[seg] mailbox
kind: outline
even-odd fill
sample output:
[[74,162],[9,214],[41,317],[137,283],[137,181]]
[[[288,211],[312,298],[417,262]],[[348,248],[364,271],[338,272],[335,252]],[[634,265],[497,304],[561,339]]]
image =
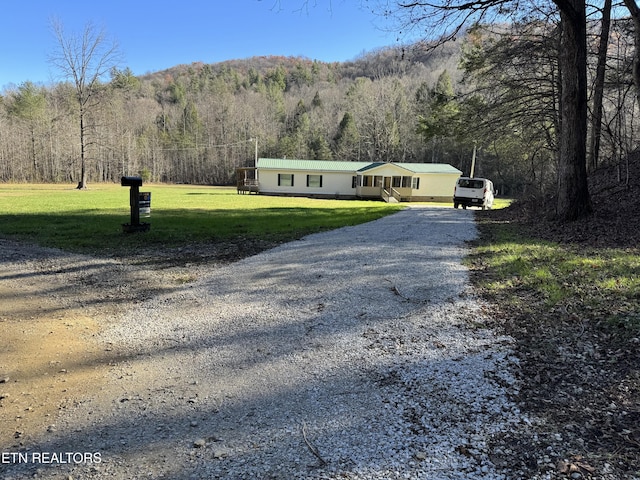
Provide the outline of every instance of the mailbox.
[[[123,224],[123,230],[125,233],[140,232],[144,232],[150,229],[150,223],[140,223],[140,194],[139,189],[142,184],[142,177],[124,176],[121,179],[121,185],[130,187],[130,200],[131,220],[129,224]],[[150,208],[150,193],[149,195],[149,210]]]
[[122,177],[121,178],[121,186],[131,186],[129,187],[135,186],[139,187],[142,186],[142,179],[141,177],[129,176],[124,176]]

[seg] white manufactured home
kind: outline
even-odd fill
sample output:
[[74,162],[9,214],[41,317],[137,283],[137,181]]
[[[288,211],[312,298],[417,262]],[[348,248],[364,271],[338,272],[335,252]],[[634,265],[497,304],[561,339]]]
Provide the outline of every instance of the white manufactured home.
[[277,159],[259,158],[255,168],[238,169],[238,193],[253,192],[269,195],[285,195],[327,198],[362,199],[382,199],[388,202],[403,201],[452,201],[453,193],[456,181],[462,172],[448,164],[426,163],[390,163]]

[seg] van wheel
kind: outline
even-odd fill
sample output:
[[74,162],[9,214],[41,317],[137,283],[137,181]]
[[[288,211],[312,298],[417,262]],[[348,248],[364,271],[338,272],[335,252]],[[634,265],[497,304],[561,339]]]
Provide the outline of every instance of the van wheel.
[[454,207],[456,210],[459,206],[459,204],[458,203],[454,203]]

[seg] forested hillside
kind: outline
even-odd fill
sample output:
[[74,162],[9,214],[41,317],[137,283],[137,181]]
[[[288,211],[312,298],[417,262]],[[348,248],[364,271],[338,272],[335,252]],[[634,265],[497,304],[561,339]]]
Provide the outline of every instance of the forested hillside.
[[[346,63],[324,63],[304,58],[260,57],[218,63],[182,65],[137,77],[128,69],[113,69],[85,114],[88,182],[117,182],[122,175],[142,175],[147,181],[210,184],[233,184],[236,167],[253,165],[255,153],[262,157],[298,158],[394,162],[448,162],[468,174],[474,147],[477,151],[476,175],[490,176],[503,194],[529,193],[555,181],[558,79],[554,23],[504,27],[500,33],[479,28],[434,50],[421,44],[370,52]],[[73,85],[64,83],[42,86],[27,82],[3,92],[0,98],[0,182],[78,182],[80,149],[76,100]],[[629,86],[630,38],[620,23],[611,43],[600,158],[609,163],[634,147],[633,122],[635,108]]]
[[[113,72],[110,84],[105,84],[99,108],[90,113],[89,181],[116,181],[124,174],[143,174],[153,181],[222,184],[232,182],[236,167],[253,164],[257,139],[259,156],[347,160],[422,161],[427,151],[416,130],[416,90],[433,86],[443,69],[457,70],[459,47],[426,55],[426,61],[410,62],[403,59],[400,52],[391,49],[369,54],[350,63],[328,64],[303,58],[261,57],[210,64],[183,65],[137,78],[127,70]],[[46,88],[26,83],[4,94],[0,130],[0,179],[4,181],[77,181],[78,142],[72,86],[61,84]]]

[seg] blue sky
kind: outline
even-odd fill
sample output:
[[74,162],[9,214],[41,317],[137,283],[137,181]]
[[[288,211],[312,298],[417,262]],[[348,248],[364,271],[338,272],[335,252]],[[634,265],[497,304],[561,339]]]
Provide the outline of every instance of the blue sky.
[[225,60],[267,55],[302,56],[323,61],[346,61],[375,48],[397,44],[397,36],[386,27],[384,19],[366,10],[367,0],[309,0],[307,9],[299,10],[304,0],[133,0],[86,1],[82,0],[12,0],[2,5],[3,26],[0,30],[0,90],[29,81],[46,84],[58,78],[58,72],[48,63],[48,57],[57,47],[50,28],[51,18],[58,18],[67,33],[81,33],[88,22],[105,29],[109,37],[117,40],[124,59],[121,67],[128,67],[137,75],[194,62],[214,63]]

